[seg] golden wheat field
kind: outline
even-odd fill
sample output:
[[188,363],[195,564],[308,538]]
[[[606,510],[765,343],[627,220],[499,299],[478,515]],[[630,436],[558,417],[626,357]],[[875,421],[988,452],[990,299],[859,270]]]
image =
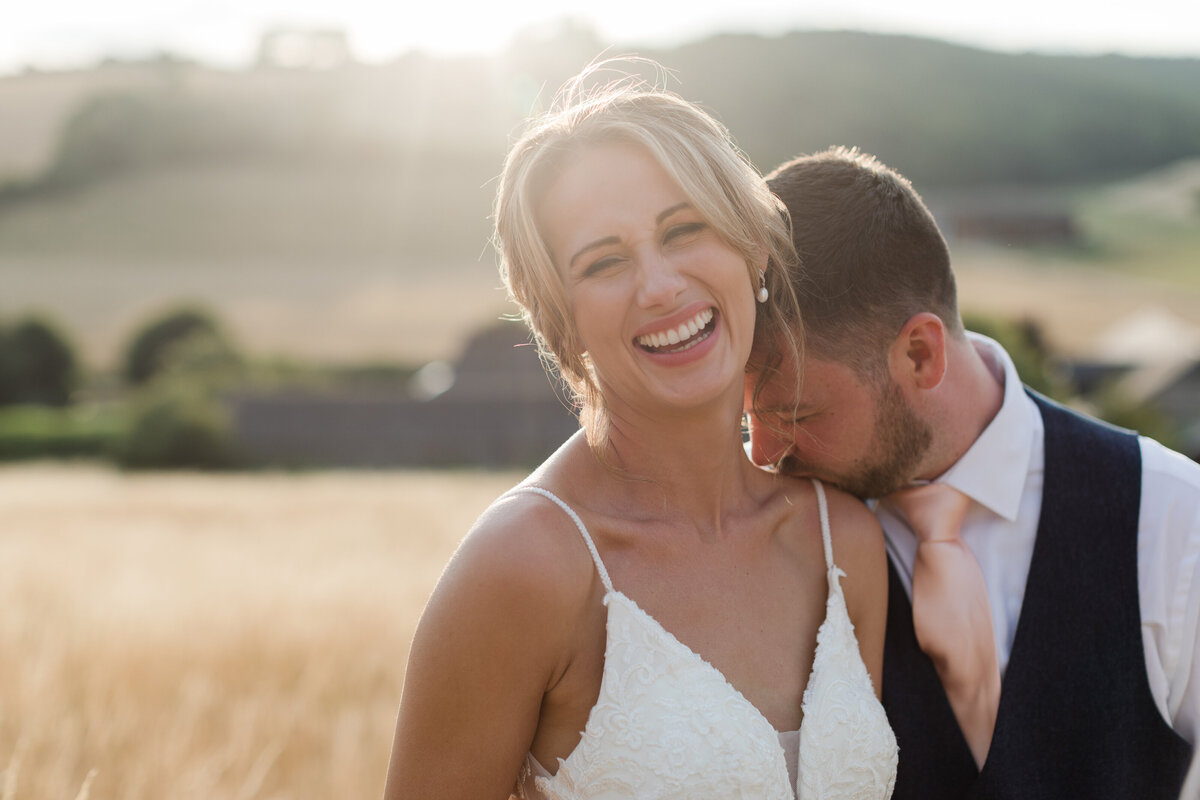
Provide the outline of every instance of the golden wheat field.
[[126,475],[100,466],[41,464],[0,468],[0,792],[1,800],[163,800],[292,800],[381,797],[408,645],[422,606],[457,543],[489,501],[521,478],[517,473],[349,472],[230,475]]

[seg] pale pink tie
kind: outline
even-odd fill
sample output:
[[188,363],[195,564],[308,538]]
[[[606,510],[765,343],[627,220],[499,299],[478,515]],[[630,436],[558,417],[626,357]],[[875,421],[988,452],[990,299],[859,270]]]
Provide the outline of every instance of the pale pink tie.
[[960,538],[960,529],[970,501],[965,495],[945,484],[930,484],[895,492],[886,498],[905,516],[918,539],[912,584],[913,624],[919,646],[933,662],[960,727],[979,768],[986,758],[996,721],[1001,684],[989,603],[984,578],[977,560]]

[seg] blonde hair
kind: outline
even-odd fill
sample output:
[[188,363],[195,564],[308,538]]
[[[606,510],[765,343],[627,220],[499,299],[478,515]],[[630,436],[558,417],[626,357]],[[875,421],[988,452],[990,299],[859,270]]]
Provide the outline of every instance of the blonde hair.
[[604,143],[621,142],[643,146],[681,188],[691,204],[730,246],[745,256],[749,278],[756,289],[759,282],[757,265],[767,255],[766,283],[771,299],[757,308],[754,356],[759,379],[755,394],[784,356],[798,360],[801,332],[797,302],[787,273],[796,264],[787,212],[734,141],[725,127],[702,109],[676,95],[631,76],[587,89],[584,83],[608,63],[591,66],[561,89],[550,110],[534,119],[507,155],[495,203],[495,236],[503,281],[535,336],[544,364],[559,373],[573,394],[580,420],[594,449],[606,442],[608,420],[596,379],[576,335],[563,282],[535,220],[538,202],[565,163],[585,149]]

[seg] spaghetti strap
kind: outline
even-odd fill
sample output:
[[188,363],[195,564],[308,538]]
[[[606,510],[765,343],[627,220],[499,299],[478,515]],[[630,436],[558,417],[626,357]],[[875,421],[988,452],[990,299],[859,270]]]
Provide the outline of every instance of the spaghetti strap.
[[817,478],[810,478],[817,496],[823,544],[827,570],[831,570],[835,568],[832,549],[830,524],[826,497],[822,483]]
[[505,494],[528,493],[536,493],[554,502],[571,518],[579,531],[593,559],[599,576],[607,592],[611,593],[614,589],[608,574],[591,537],[582,521],[573,509],[551,492],[542,488],[533,486],[516,487]]

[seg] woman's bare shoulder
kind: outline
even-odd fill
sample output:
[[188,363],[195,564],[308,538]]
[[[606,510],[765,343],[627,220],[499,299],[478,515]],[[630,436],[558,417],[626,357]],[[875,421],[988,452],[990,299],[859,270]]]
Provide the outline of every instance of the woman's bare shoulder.
[[453,556],[442,579],[475,587],[491,595],[513,596],[531,601],[534,608],[548,602],[560,606],[587,594],[595,568],[581,533],[567,513],[550,499],[523,486],[498,498],[481,514]]
[[[821,488],[825,496],[835,564],[847,574],[861,572],[874,575],[884,568],[884,542],[880,527],[873,513],[862,500],[822,481]],[[809,478],[798,478],[774,475],[773,503],[784,508],[801,524],[797,528],[806,539],[820,539],[819,501],[815,482]]]
[[[575,657],[579,630],[595,591],[590,557],[569,517],[547,500],[529,492],[501,496],[478,518],[438,581],[415,632],[406,671],[388,784],[398,787],[391,796],[408,796],[410,786],[428,786],[441,780],[489,787],[487,791],[510,786],[539,724],[539,709],[548,690],[554,686]],[[472,766],[466,774],[453,772],[465,764]],[[422,790],[419,796],[442,796]]]
[[879,524],[873,512],[861,499],[827,484],[822,484],[827,500],[831,540],[835,564],[849,577],[860,576],[875,578],[884,573],[886,569],[884,538]]
[[832,540],[835,548],[856,549],[864,547],[871,551],[883,551],[883,541],[881,529],[873,512],[861,499],[828,484],[822,484],[828,507]]

